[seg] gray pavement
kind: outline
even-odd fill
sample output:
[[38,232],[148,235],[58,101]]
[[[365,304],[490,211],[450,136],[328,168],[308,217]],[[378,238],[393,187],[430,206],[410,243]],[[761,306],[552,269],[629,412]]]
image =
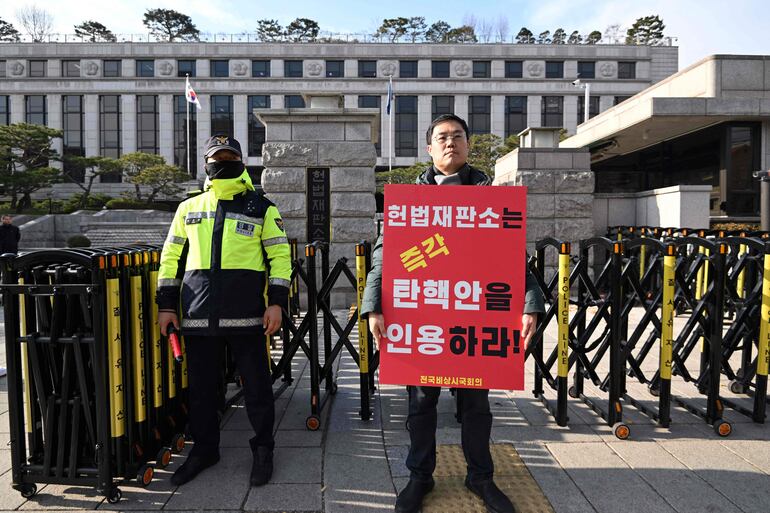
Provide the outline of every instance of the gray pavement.
[[[158,473],[147,489],[122,484],[123,500],[112,506],[90,489],[68,486],[41,486],[37,495],[27,501],[11,488],[8,413],[5,378],[0,378],[0,511],[80,510],[173,511],[325,512],[391,512],[397,491],[409,480],[404,460],[408,447],[408,434],[405,430],[406,396],[402,386],[379,386],[373,401],[373,418],[367,422],[359,420],[358,369],[348,355],[338,361],[338,392],[323,409],[321,430],[314,432],[305,430],[305,420],[310,411],[308,370],[304,359],[297,358],[293,364],[295,383],[276,401],[276,469],[270,484],[260,488],[249,488],[248,481],[251,458],[248,448],[250,429],[243,405],[235,405],[224,419],[221,462],[187,485],[175,489],[167,479],[186,456],[175,454],[169,468]],[[770,511],[770,426],[756,424],[727,408],[725,415],[735,428],[730,438],[719,438],[707,424],[678,406],[673,408],[671,429],[660,428],[630,405],[625,405],[624,418],[632,429],[631,440],[619,441],[599,417],[580,401],[570,399],[569,426],[559,428],[545,408],[526,391],[493,391],[490,396],[494,415],[493,443],[513,445],[557,513],[664,512],[726,512],[762,513]],[[454,418],[454,401],[446,390],[439,401],[438,444],[460,444],[460,428]],[[704,404],[692,386],[674,377],[674,393]],[[644,386],[629,381],[629,392],[656,405]],[[527,367],[525,390],[532,390],[532,366]],[[645,363],[646,370],[655,366],[657,353]],[[0,365],[5,365],[5,346],[0,344]],[[601,397],[598,391],[588,386],[586,394]],[[734,397],[722,381],[723,395]],[[547,337],[549,347],[555,341],[554,332]]]

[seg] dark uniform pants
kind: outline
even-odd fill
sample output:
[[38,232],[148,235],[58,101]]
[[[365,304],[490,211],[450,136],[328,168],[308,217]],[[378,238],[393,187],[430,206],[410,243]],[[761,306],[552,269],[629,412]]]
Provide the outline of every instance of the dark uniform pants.
[[[467,473],[470,480],[476,482],[491,479],[494,471],[489,445],[492,421],[488,398],[489,390],[469,389],[456,389],[461,418],[461,434],[462,446],[467,465]],[[436,454],[437,402],[441,391],[441,387],[409,386],[409,409],[408,418],[411,443],[406,463],[412,477],[419,480],[428,480],[432,475],[436,465]]]
[[267,360],[265,336],[259,335],[242,335],[211,337],[185,337],[189,390],[189,427],[195,443],[190,455],[203,456],[218,454],[220,436],[218,409],[220,398],[219,388],[223,372],[224,350],[227,343],[232,353],[242,380],[247,414],[255,435],[250,441],[252,450],[259,446],[274,448],[273,427],[275,414],[272,381]]

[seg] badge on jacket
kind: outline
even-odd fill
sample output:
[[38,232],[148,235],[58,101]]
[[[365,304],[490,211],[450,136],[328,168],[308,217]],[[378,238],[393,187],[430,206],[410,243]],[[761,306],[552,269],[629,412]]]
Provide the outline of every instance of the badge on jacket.
[[255,225],[241,221],[236,222],[235,232],[245,236],[252,237],[254,234]]
[[275,223],[280,230],[283,231],[284,231],[284,224],[281,218],[275,218]]

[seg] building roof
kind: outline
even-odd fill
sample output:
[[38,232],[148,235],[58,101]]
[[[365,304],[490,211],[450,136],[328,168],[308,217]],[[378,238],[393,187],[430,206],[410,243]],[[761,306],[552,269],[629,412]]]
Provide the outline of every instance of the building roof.
[[712,55],[669,77],[578,126],[576,135],[561,142],[560,147],[587,147],[592,151],[592,162],[630,153],[655,144],[726,121],[757,121],[770,119],[770,56],[730,55]]

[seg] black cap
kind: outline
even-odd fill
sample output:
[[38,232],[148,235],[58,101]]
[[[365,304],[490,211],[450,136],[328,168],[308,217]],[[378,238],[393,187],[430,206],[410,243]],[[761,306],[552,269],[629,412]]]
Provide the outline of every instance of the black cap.
[[204,159],[210,157],[219,150],[229,150],[234,152],[240,157],[242,157],[241,147],[238,141],[234,138],[227,135],[217,134],[219,135],[214,135],[207,140],[205,148]]

